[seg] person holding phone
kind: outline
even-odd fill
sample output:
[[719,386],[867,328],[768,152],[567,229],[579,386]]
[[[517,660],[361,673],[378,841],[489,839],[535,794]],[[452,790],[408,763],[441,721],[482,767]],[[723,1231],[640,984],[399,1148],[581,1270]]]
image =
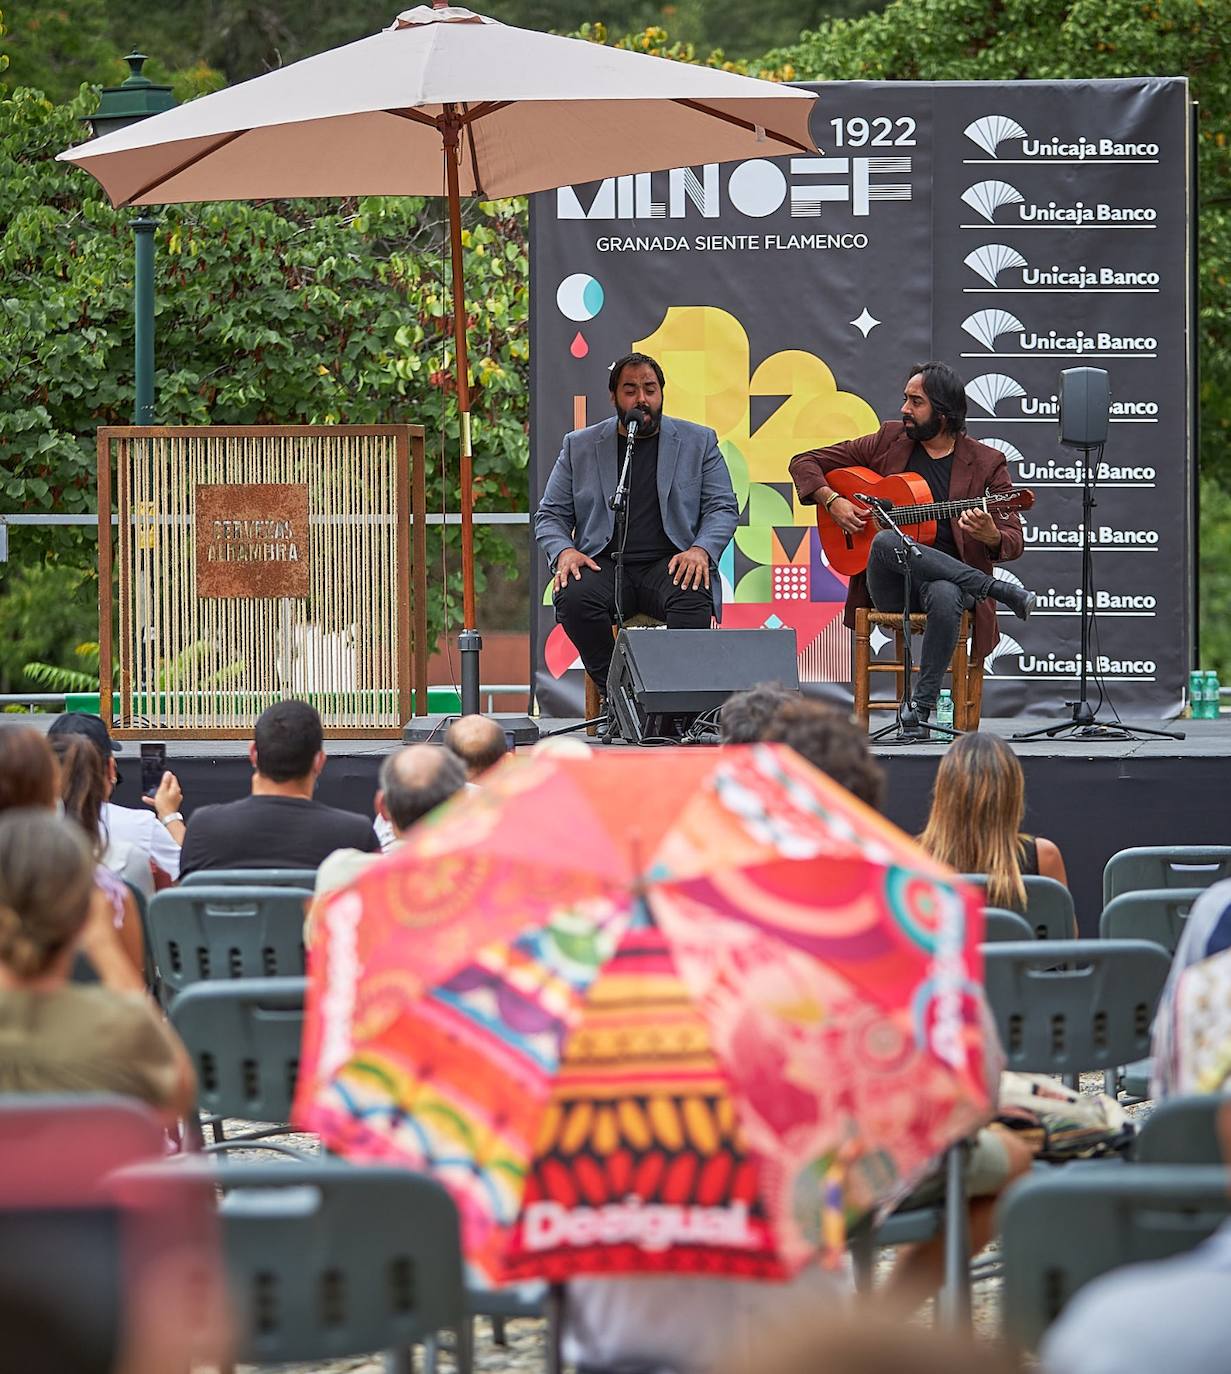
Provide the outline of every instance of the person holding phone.
[[[57,716],[47,731],[50,738],[65,732],[86,735],[104,757],[107,785],[101,820],[106,847],[102,862],[116,872],[127,870],[133,850],[139,854],[147,866],[152,863],[172,881],[178,878],[185,824],[182,812],[183,793],[176,775],[164,768],[152,795],[143,795],[142,800],[148,811],[118,805],[110,799],[121,777],[114,757],[123,747],[112,738],[100,716],[81,712],[66,712]],[[152,873],[149,878],[138,884],[150,896],[156,884]]]

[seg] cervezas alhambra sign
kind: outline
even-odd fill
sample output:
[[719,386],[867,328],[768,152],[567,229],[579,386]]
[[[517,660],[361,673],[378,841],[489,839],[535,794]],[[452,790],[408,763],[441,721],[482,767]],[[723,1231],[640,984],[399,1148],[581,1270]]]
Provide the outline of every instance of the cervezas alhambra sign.
[[309,498],[307,484],[258,484],[196,485],[195,494],[196,592],[200,598],[265,598],[308,597],[310,586],[309,539]]

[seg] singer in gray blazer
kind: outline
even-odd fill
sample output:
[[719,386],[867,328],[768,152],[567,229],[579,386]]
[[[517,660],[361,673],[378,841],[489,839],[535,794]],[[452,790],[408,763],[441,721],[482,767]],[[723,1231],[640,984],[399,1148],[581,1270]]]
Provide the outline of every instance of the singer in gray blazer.
[[737,528],[738,508],[728,471],[712,429],[662,415],[662,368],[644,354],[629,354],[613,366],[608,381],[616,413],[602,422],[567,434],[534,518],[535,537],[555,577],[555,612],[599,689],[605,693],[613,646],[611,628],[615,621],[615,562],[617,527],[611,506],[627,451],[630,420],[636,422],[628,487],[628,531],[622,593],[623,615],[650,614],[673,628],[708,628],[721,607],[716,562]]

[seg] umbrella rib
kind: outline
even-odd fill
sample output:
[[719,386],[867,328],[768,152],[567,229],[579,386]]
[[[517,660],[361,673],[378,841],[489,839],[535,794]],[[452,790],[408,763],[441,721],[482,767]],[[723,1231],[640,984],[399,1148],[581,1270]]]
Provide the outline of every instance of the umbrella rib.
[[388,109],[386,113],[425,125],[439,131],[441,127],[440,120],[424,114],[413,108]]
[[702,102],[686,98],[673,98],[673,102],[708,116],[719,119],[753,132],[759,129],[776,140],[805,153],[814,153],[815,149],[764,125],[759,125],[721,110],[716,109]]
[[238,138],[253,131],[250,128],[231,132],[206,149],[200,151],[168,171],[163,173],[124,199],[117,208],[132,205],[138,200],[193,166],[203,159],[214,154]]
[[[461,122],[466,134],[466,139],[476,194],[482,197],[486,194],[483,187],[478,165],[477,153],[472,127],[474,115],[463,101],[462,109],[463,113]],[[476,107],[476,112],[483,107]]]

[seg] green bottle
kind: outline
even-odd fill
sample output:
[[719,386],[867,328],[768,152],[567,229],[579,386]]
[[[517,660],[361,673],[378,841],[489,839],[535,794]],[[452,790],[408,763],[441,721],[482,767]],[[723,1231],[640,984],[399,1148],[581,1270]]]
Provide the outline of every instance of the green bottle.
[[1216,671],[1209,671],[1205,674],[1204,697],[1204,711],[1205,719],[1219,720],[1220,704],[1220,691],[1221,685]]

